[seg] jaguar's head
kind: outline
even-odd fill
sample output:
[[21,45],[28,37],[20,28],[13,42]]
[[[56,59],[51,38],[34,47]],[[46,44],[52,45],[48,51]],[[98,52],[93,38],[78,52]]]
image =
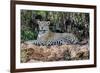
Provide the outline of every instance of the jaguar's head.
[[38,37],[40,37],[49,31],[49,29],[50,21],[38,21],[39,29]]

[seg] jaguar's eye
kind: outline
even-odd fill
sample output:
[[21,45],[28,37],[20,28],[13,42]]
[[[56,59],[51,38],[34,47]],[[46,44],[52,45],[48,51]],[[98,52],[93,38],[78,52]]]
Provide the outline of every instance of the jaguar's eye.
[[40,28],[43,29],[43,27]]

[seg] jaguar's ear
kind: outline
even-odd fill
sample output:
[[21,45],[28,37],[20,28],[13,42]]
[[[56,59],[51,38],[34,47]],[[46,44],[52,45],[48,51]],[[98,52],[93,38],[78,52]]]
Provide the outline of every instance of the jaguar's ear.
[[47,21],[47,25],[50,25],[50,21]]

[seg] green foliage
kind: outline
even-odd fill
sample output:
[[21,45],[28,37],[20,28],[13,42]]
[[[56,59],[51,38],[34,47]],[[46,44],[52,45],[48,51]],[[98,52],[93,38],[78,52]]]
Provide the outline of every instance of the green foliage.
[[35,32],[33,32],[29,30],[22,30],[21,33],[21,40],[24,41],[31,40],[35,40],[37,37],[37,33]]

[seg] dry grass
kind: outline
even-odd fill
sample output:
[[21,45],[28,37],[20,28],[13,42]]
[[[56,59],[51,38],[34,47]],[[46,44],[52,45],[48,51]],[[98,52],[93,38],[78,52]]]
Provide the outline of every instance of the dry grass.
[[68,60],[66,61],[71,60],[78,60],[89,59],[89,50],[88,45],[80,45],[82,46],[78,45],[66,45],[56,46],[58,45],[52,46],[47,47],[49,46],[38,46],[31,44],[26,44],[22,43],[21,46],[21,62],[39,62],[43,61],[41,62],[48,61],[55,61]]

